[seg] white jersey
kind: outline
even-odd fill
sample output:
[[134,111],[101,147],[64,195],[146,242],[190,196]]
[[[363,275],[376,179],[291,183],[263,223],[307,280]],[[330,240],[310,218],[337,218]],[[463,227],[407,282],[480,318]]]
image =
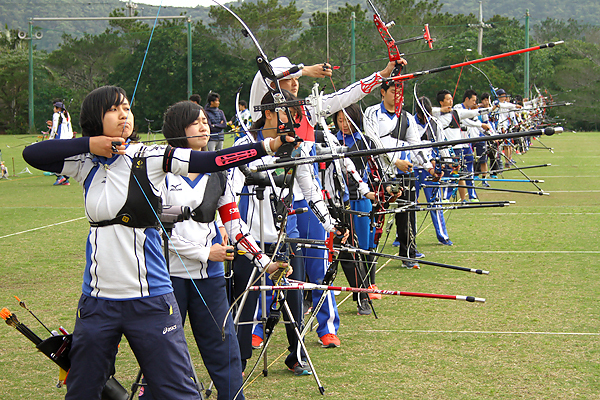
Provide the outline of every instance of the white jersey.
[[[359,81],[353,83],[347,87],[331,94],[324,95],[322,98],[323,103],[321,108],[328,113],[323,117],[331,116],[338,111],[351,105],[361,100],[375,88],[378,87],[382,78],[379,73],[374,73],[369,76]],[[249,108],[252,114],[253,121],[257,121],[261,116],[261,112],[254,111],[254,106],[261,104],[262,99],[268,90],[260,72],[256,72],[250,91]],[[319,122],[312,105],[305,105],[306,113],[312,126],[315,126]],[[286,65],[292,65],[286,57],[281,57],[272,61],[276,73],[286,71],[288,68],[279,69],[275,67],[279,64]],[[301,70],[288,76],[297,78],[303,75]]]
[[[170,275],[176,277],[184,279],[203,279],[224,276],[223,262],[209,261],[210,248],[213,244],[222,243],[222,238],[218,229],[219,224],[216,220],[208,223],[198,222],[191,218],[184,221],[175,223],[169,245]],[[163,204],[178,207],[187,206],[194,210],[203,203],[209,180],[212,174],[200,174],[193,180],[187,177],[168,174],[166,181],[166,190],[163,196]],[[237,213],[233,189],[228,179],[225,188],[217,203],[217,208],[226,207],[223,211]],[[235,243],[239,234],[245,235],[249,230],[243,220],[226,218],[224,225],[231,240]],[[271,261],[265,254],[256,258],[257,266],[262,269]],[[248,251],[245,256],[251,260],[255,257]],[[214,190],[221,189],[221,186],[212,186],[207,190]],[[250,236],[250,242],[255,243]]]
[[[280,188],[265,187],[262,209],[259,208],[259,201],[254,194],[257,186],[245,186],[245,176],[239,168],[229,170],[229,178],[232,183],[233,191],[236,195],[241,193],[239,201],[239,211],[242,218],[250,228],[250,234],[259,241],[261,236],[260,212],[262,211],[264,243],[275,243],[279,233],[275,227],[271,205],[269,199],[272,192],[279,198],[286,197],[289,192],[286,188],[283,192]],[[320,187],[315,184],[312,164],[298,165],[294,185],[299,186],[307,202],[314,201],[320,212],[327,219],[323,225],[326,231],[335,231],[335,222],[329,213],[323,199]],[[267,155],[258,160],[253,161],[246,165],[249,167],[273,163],[277,157]],[[252,143],[252,139],[246,136],[236,141],[235,146]]]
[[[453,108],[459,116],[458,121],[454,121],[454,114],[451,112],[445,113],[441,113],[441,107],[432,107],[432,115],[440,122],[446,140],[451,141],[466,138],[466,133],[463,135],[460,124],[463,119],[470,118],[480,115],[478,110],[467,110],[462,107],[462,104],[458,104]],[[463,148],[469,146],[466,144],[460,144],[453,147],[458,148]],[[457,127],[450,127],[454,123]]]
[[[416,127],[416,123],[410,113],[406,112],[408,125],[405,140],[398,138],[394,138],[391,134],[398,122],[398,119],[394,112],[388,112],[385,108],[382,101],[382,103],[369,107],[365,110],[363,122],[365,133],[367,137],[379,137],[382,144],[383,148],[395,148],[418,144],[420,143],[420,136]],[[398,159],[408,160],[412,162],[412,152],[403,151],[388,153],[392,164]]]
[[70,116],[67,112],[55,112],[53,115],[52,126],[49,137],[51,139],[73,139],[73,133],[71,121]]
[[[462,118],[460,122],[461,126],[466,129],[465,138],[476,138],[481,136],[480,133],[482,129],[481,127],[483,123],[479,120],[478,115],[470,118]],[[467,110],[463,103],[461,103],[454,106],[454,109],[461,110]]]
[[[90,227],[86,248],[86,264],[82,290],[85,295],[114,300],[122,300],[161,295],[172,291],[169,275],[165,264],[159,231],[155,228],[133,228],[118,224],[99,227]],[[116,155],[111,158],[99,157],[90,153],[82,154],[65,159],[61,175],[69,176],[84,185],[85,213],[90,222],[106,221],[115,218],[124,205],[128,197],[133,157],[143,157],[146,161],[147,177],[153,193],[159,197],[164,187],[166,173],[162,170],[165,146],[147,146],[140,144],[127,145],[126,155]],[[172,173],[187,175],[191,149],[175,149],[172,164]]]
[[508,133],[508,131],[512,121],[515,119],[515,112],[513,112],[519,108],[515,104],[508,102],[498,102],[497,105],[499,109],[499,113],[498,120],[497,129],[499,133]]

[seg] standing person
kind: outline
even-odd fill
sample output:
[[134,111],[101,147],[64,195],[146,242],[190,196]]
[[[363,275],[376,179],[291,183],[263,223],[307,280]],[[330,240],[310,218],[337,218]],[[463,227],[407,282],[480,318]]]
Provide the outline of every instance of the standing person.
[[[371,201],[377,200],[375,194],[363,180],[370,172],[364,160],[357,157],[353,162],[349,160],[344,165],[345,171],[339,171],[343,176],[346,186],[343,199],[337,200],[345,209],[348,205],[351,210],[369,213],[373,208]],[[357,103],[352,105],[335,113],[333,117],[337,142],[348,147],[348,151],[366,150],[374,147],[372,143],[367,145],[360,131],[363,124],[363,114]],[[343,252],[338,257],[350,286],[363,288],[378,289],[375,283],[375,275],[376,267],[373,263],[375,257],[367,256],[363,259],[360,255]],[[350,226],[350,245],[372,251],[375,247],[375,227],[371,225],[371,218],[364,216],[343,214],[347,221],[346,225]],[[381,294],[360,294],[353,295],[354,300],[357,301],[357,315],[371,315],[371,309],[369,299],[381,299]],[[334,191],[335,194],[342,191]]]
[[[395,113],[395,85],[383,82],[380,87],[381,103],[369,107],[365,110],[364,123],[366,137],[378,137],[384,148],[396,148],[420,143],[419,135],[413,117],[403,109],[399,119]],[[395,242],[399,248],[399,255],[410,258],[420,258],[424,256],[416,249],[416,211],[395,213],[396,231],[396,238]],[[409,202],[416,202],[413,168],[410,151],[400,151],[390,154],[390,168],[393,169],[400,184],[404,189],[398,200]],[[402,265],[409,269],[419,269],[418,263],[406,261]]]
[[[476,176],[481,176],[482,180],[482,186],[489,187],[489,185],[485,180],[488,170],[488,147],[487,142],[477,142],[472,144],[475,151],[476,158],[475,167],[474,166]],[[489,114],[483,114],[478,117],[479,121],[488,125],[489,129],[479,129],[479,136],[486,136],[485,131],[489,132],[490,135],[493,131],[491,123],[489,123]],[[490,93],[484,92],[481,96],[481,102],[479,106],[481,108],[490,108]]]
[[[496,92],[498,99],[497,106],[499,110],[499,114],[497,126],[497,130],[499,134],[509,133],[512,125],[516,118],[515,111],[522,106],[510,102],[510,97],[504,89],[498,89]],[[511,140],[505,140],[503,146],[504,153],[506,161],[506,168],[509,168],[515,164],[512,158],[512,151],[513,145]],[[499,153],[500,161],[503,156]]]
[[[465,164],[465,168],[469,179],[466,180],[466,185],[470,187],[467,190],[469,200],[473,202],[479,202],[473,183],[474,173],[474,161],[473,150],[470,144],[468,144],[462,149]],[[461,124],[461,129],[467,138],[475,138],[480,136],[480,130],[488,131],[491,129],[490,125],[479,120],[479,115],[469,118],[462,118],[460,122]],[[467,89],[463,96],[463,102],[454,106],[454,109],[471,110],[477,109],[477,93],[471,89]]]
[[[53,114],[52,125],[50,129],[49,139],[73,139],[73,133],[70,115],[66,109],[63,102],[57,98],[53,103]],[[63,185],[67,186],[70,185],[68,176],[58,175],[57,179],[53,185]]]
[[[168,146],[147,146],[129,141],[136,139],[133,116],[125,90],[114,86],[106,86],[94,90],[86,96],[82,104],[80,119],[83,137],[64,141],[44,141],[26,147],[23,154],[25,161],[39,169],[71,176],[84,186],[85,209],[90,225],[86,249],[86,263],[70,353],[71,366],[68,378],[66,400],[84,399],[99,400],[104,386],[114,365],[119,342],[125,335],[145,375],[150,389],[157,398],[178,399],[200,399],[195,383],[180,315],[163,254],[156,213],[159,209],[161,191],[167,173],[180,174],[213,172],[235,166],[275,151],[281,144],[281,139],[273,140],[218,152],[200,152]],[[228,162],[233,157],[236,161]]]
[[[481,113],[477,110],[470,110],[460,106],[453,108],[453,98],[450,91],[443,89],[437,93],[436,99],[440,107],[432,107],[432,115],[436,117],[441,124],[445,139],[449,141],[463,139],[464,137],[461,128],[461,122],[463,119],[475,117]],[[472,152],[467,144],[454,145],[452,149],[456,157],[461,160],[466,159],[472,166]],[[467,202],[467,190],[462,187],[458,189],[461,201]],[[453,191],[449,190],[445,197],[446,200],[451,197]],[[461,178],[458,185],[465,186],[465,181]]]
[[248,110],[248,105],[246,101],[240,100],[234,124],[236,128],[236,133],[235,138],[236,140],[244,136],[245,136],[246,132],[244,131],[243,127],[249,127],[252,123],[252,115],[249,109]]
[[[423,96],[418,99],[417,107],[414,119],[421,139],[422,143],[438,142],[443,140],[443,134],[438,121],[431,115],[432,109],[431,101],[427,97]],[[416,198],[418,199],[421,187],[426,184],[429,185],[439,185],[439,178],[443,177],[443,173],[439,167],[440,172],[436,173],[434,163],[430,160],[434,155],[430,149],[424,149],[418,152],[420,161],[415,168],[415,174],[417,177]],[[453,244],[449,237],[445,221],[443,210],[439,205],[431,205],[432,210],[429,212],[436,234],[438,240],[441,244],[451,246]],[[443,198],[441,188],[423,187],[424,194],[428,203],[441,203]]]
[[201,101],[201,96],[198,94],[192,94],[188,100],[198,105],[200,105]]
[[[386,68],[348,86],[334,93],[323,95],[321,107],[330,115],[360,100],[370,93],[375,86],[377,81],[383,77],[389,77],[395,65],[394,63],[388,63]],[[322,347],[327,348],[339,347],[341,342],[337,334],[339,327],[339,315],[334,295],[329,291],[325,300],[317,315],[318,327],[316,331]],[[315,155],[315,126],[320,122],[313,106],[307,105],[301,107],[301,116],[296,134],[304,140],[302,148],[305,156]],[[332,76],[332,69],[328,63],[306,66],[294,74],[287,74],[278,81],[281,88],[288,91],[297,96],[299,89],[299,77],[304,76],[319,78]],[[321,283],[329,266],[326,255],[325,250],[313,249],[302,249],[306,271],[309,281],[313,283]],[[298,232],[301,238],[317,240],[324,240],[327,234],[317,216],[311,208],[310,212],[297,215]],[[268,90],[259,71],[254,78],[250,94],[250,107],[254,119],[260,118],[260,113],[255,112],[253,106],[259,104],[263,96]],[[281,74],[290,70],[294,66],[287,57],[279,57],[271,62],[275,74]],[[294,190],[294,208],[308,207],[309,205],[302,192],[297,186]],[[317,306],[323,291],[312,290],[312,297],[313,306]],[[313,170],[313,175],[318,176],[316,164]],[[275,82],[267,82],[274,88]],[[323,190],[322,183],[316,180]],[[402,64],[406,64],[406,60],[401,60]]]
[[[237,168],[232,172],[234,192],[243,194],[240,198],[239,207],[242,218],[248,224],[253,237],[260,237],[262,231],[265,249],[276,243],[279,233],[275,224],[275,216],[278,212],[269,200],[271,194],[287,196],[291,193],[283,192],[269,184],[264,187],[264,199],[262,206],[256,195],[260,186],[255,183],[247,183],[245,169]],[[336,226],[340,224],[331,217],[323,200],[319,185],[315,180],[308,165],[298,165],[293,186],[298,186],[313,210],[318,215],[325,231],[343,235]],[[288,116],[282,111],[263,110],[261,118],[254,121],[250,134],[238,140],[236,144],[251,143],[253,139],[260,139],[277,136],[278,118],[285,124]],[[284,363],[295,375],[307,375],[312,372],[306,362],[306,355],[298,349],[300,345],[292,325],[286,324],[289,354]],[[238,334],[243,363],[252,356],[253,334],[262,339],[262,323],[254,327],[245,324],[238,327]],[[245,288],[250,275],[246,259],[238,258],[234,264],[234,286],[238,296],[240,288]],[[250,293],[247,299],[245,307],[242,308],[240,321],[260,320],[262,311],[259,304],[257,309],[258,294]],[[300,330],[302,325],[302,291],[287,291],[286,299]],[[293,257],[290,262],[294,270],[292,279],[305,280],[305,272],[301,257]],[[287,236],[293,238],[299,237],[296,215],[290,215],[287,220],[286,229]],[[273,95],[267,92],[260,104],[274,104]],[[273,162],[273,158],[268,158],[248,164],[248,168],[266,162]],[[297,107],[290,110],[293,118],[304,118]],[[283,89],[285,100],[294,100],[295,96]],[[301,251],[294,246],[290,246],[293,255]],[[261,226],[259,214],[262,214],[263,223]],[[260,346],[260,342],[255,342],[254,347]]]
[[[240,234],[245,235],[249,248],[242,248],[238,241],[239,250],[253,250],[245,254],[261,271],[266,268],[268,274],[277,269],[278,263],[271,263],[269,257],[262,253],[251,236],[247,236],[248,228],[240,218],[231,184],[223,171],[210,174],[189,173],[185,176],[168,173],[166,181],[166,190],[164,194],[164,204],[177,207],[188,206],[193,210],[192,218],[175,224],[170,240],[169,253],[170,275],[183,323],[188,315],[194,336],[205,366],[218,392],[218,400],[231,400],[242,386],[243,380],[239,347],[231,315],[226,319],[224,340],[220,327],[212,322],[214,318],[220,325],[224,321],[229,307],[226,293],[223,262],[233,260],[233,247],[227,245],[227,236],[223,237],[215,219],[215,212],[219,210],[220,220],[230,237],[235,238]],[[205,147],[210,137],[210,129],[202,107],[186,100],[171,106],[165,114],[162,131],[169,144],[175,148],[189,148],[198,152]],[[244,399],[243,393],[236,399]]]
[[211,132],[211,136],[207,148],[210,151],[217,151],[223,149],[224,135],[224,130],[227,125],[227,120],[223,111],[219,109],[220,101],[220,94],[211,91],[208,96],[205,111],[208,118]]

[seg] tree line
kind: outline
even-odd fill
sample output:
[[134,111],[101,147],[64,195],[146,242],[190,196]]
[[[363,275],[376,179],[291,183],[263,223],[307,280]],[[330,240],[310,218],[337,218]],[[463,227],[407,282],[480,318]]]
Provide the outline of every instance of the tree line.
[[[53,98],[63,99],[72,115],[74,128],[78,128],[78,110],[82,100],[89,91],[106,84],[122,86],[131,97],[135,88],[134,110],[137,131],[147,130],[145,119],[152,120],[151,129],[159,129],[164,111],[171,104],[187,98],[187,24],[180,20],[161,20],[156,26],[148,48],[152,26],[144,22],[112,21],[109,28],[100,34],[64,35],[58,49],[50,52],[35,49],[33,53],[34,75],[35,125],[38,132],[45,127],[45,121],[51,117]],[[260,0],[254,3],[245,2],[231,7],[247,24],[270,59],[285,55],[293,62],[308,65],[327,61],[337,67],[332,81],[322,79],[319,83],[327,93],[351,84],[351,14],[355,14],[356,62],[356,79],[384,68],[387,62],[387,50],[372,21],[372,13],[360,5],[346,5],[330,12],[318,11],[311,14],[308,26],[302,24],[303,11],[293,1],[285,5],[276,0]],[[574,101],[574,106],[551,109],[550,113],[565,120],[564,127],[580,130],[598,130],[600,114],[595,112],[600,86],[600,29],[571,20],[548,19],[531,27],[530,45],[565,39],[566,45],[530,53],[530,84],[556,101]],[[205,99],[210,90],[221,94],[221,107],[229,118],[233,119],[235,96],[241,85],[241,99],[247,99],[253,77],[257,70],[255,59],[257,52],[250,40],[243,35],[240,25],[222,8],[210,7],[210,22],[192,21],[192,73],[193,91]],[[389,30],[396,40],[418,36],[427,22],[435,39],[434,51],[422,52],[428,48],[422,40],[399,46],[409,63],[404,72],[419,71],[481,57],[477,53],[477,31],[467,26],[479,20],[473,15],[443,13],[441,3],[410,0],[375,0],[375,4],[384,20],[397,22]],[[413,92],[433,98],[439,89],[447,89],[459,96],[470,87],[481,93],[490,90],[488,81],[514,95],[523,95],[524,56],[513,56],[477,65],[486,76],[474,68],[468,67],[425,76],[405,83],[405,109],[412,110]],[[17,134],[28,133],[28,42],[18,38],[16,29],[8,29],[0,38],[0,133]],[[518,20],[497,15],[485,21],[495,27],[485,31],[483,38],[483,57],[524,47],[524,25]],[[315,81],[310,78],[302,78],[300,95],[307,95]],[[365,106],[378,102],[379,98],[374,95],[364,98]],[[110,16],[125,16],[125,9],[111,11]]]

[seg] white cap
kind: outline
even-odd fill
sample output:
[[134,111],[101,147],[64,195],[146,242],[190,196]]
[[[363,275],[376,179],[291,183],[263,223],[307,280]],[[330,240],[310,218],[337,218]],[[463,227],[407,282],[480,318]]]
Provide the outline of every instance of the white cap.
[[[269,91],[259,71],[255,76],[250,90],[249,107],[252,116],[252,120],[255,121],[261,117],[261,112],[254,111],[254,105],[260,105],[263,97]],[[274,74],[276,75],[287,71],[294,66],[287,57],[280,57],[270,61]],[[302,76],[302,72],[301,70],[282,79],[289,79]],[[270,84],[271,80],[268,80],[268,84]]]

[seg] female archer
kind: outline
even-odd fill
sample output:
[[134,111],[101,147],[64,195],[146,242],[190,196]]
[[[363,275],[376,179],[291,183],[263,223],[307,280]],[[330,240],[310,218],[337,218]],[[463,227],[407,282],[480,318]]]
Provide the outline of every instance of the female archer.
[[167,173],[178,174],[216,172],[259,158],[278,149],[282,142],[276,139],[218,152],[201,152],[167,146],[149,146],[134,142],[134,120],[125,90],[114,86],[105,86],[88,93],[82,104],[80,119],[83,137],[64,141],[43,141],[27,147],[23,152],[24,159],[34,167],[72,177],[84,186],[84,205],[90,228],[86,248],[86,263],[70,353],[71,367],[67,381],[68,389],[66,399],[100,399],[102,389],[113,369],[119,341],[125,335],[144,373],[151,391],[157,398],[201,399],[192,378],[192,369],[179,311],[162,251],[157,215],[160,211],[160,193]]

